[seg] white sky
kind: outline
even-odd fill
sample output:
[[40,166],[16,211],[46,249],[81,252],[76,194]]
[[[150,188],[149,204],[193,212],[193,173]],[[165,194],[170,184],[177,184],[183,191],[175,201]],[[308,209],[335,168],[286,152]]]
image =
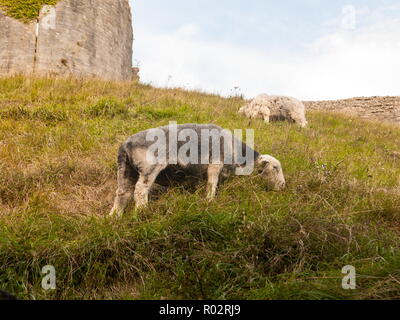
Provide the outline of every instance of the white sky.
[[359,96],[392,95],[400,96],[400,2],[396,0],[360,0],[351,2],[340,0],[331,1],[321,0],[283,0],[279,1],[265,0],[137,0],[132,3],[135,38],[134,49],[134,64],[138,64],[141,70],[140,75],[143,82],[163,87],[176,86],[225,95],[241,93],[250,98],[260,93],[287,95],[309,100],[335,99]]

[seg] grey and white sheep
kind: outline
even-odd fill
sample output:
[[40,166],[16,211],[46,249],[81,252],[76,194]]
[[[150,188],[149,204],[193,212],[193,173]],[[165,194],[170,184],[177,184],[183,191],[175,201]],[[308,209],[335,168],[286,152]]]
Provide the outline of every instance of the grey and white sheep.
[[278,191],[285,187],[285,180],[280,162],[272,156],[260,154],[238,139],[234,135],[218,126],[210,124],[184,124],[173,127],[169,126],[151,129],[137,133],[125,141],[119,149],[118,160],[118,188],[113,208],[109,214],[121,216],[131,201],[135,199],[136,209],[147,205],[150,191],[155,184],[166,186],[178,177],[197,177],[207,179],[207,198],[214,199],[219,181],[233,174],[244,175],[251,174],[255,172],[265,179],[267,189]]

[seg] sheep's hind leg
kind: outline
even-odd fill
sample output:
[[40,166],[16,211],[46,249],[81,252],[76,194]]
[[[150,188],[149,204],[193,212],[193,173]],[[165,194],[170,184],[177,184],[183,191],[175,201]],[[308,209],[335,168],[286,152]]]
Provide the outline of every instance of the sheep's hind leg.
[[118,174],[118,187],[115,198],[113,207],[111,210],[109,215],[112,216],[117,215],[118,217],[122,216],[125,210],[129,204],[133,199],[134,193],[135,179],[131,169],[124,165],[119,169]]
[[152,188],[152,187],[160,172],[165,169],[165,166],[157,166],[149,173],[142,173],[140,174],[139,179],[135,187],[134,197],[136,209],[139,209],[145,207],[148,203],[149,193]]
[[207,200],[211,200],[215,198],[218,185],[219,181],[219,177],[221,173],[223,168],[223,164],[212,164],[208,166],[208,171],[207,196]]

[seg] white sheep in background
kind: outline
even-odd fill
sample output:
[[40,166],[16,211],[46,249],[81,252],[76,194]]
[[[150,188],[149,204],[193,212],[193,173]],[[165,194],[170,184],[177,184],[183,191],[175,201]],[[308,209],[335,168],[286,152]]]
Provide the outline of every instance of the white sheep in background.
[[246,115],[248,118],[253,119],[260,118],[268,123],[274,121],[288,121],[299,125],[304,128],[308,123],[305,114],[305,107],[302,102],[292,97],[272,96],[265,94],[260,94],[248,104],[240,109],[239,113]]

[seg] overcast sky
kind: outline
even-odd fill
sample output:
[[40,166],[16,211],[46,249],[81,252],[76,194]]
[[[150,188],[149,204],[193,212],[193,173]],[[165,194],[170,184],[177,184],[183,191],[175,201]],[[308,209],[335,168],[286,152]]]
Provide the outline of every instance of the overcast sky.
[[134,63],[139,65],[142,82],[160,86],[178,86],[226,95],[241,93],[250,98],[260,93],[287,95],[309,100],[348,98],[356,96],[400,95],[400,0],[360,0],[354,1],[300,0],[136,0],[131,2],[135,34],[134,53]]

